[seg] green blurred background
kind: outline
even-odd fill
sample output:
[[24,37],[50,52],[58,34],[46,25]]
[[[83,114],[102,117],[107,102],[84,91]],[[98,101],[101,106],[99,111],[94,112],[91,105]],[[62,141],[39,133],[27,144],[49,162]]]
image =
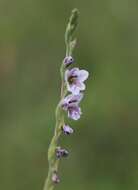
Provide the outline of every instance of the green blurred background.
[[61,0],[57,1],[53,0],[0,0],[0,190],[42,190],[43,184],[48,171],[47,154],[48,145],[53,134],[55,121],[54,114],[54,110],[59,98],[60,91],[59,87],[60,83],[59,68],[65,53],[64,38],[65,27],[72,8],[77,7],[80,12],[79,27],[76,34],[78,38],[78,43],[74,55],[76,62],[76,66],[89,70],[90,76],[87,82],[87,90],[82,104],[83,114],[81,119],[77,122],[70,121],[69,124],[75,129],[75,133],[69,137],[62,137],[61,144],[70,151],[70,156],[61,162],[60,169],[61,183],[57,186],[56,190],[82,190],[86,189],[93,190],[138,190],[138,75],[138,1],[134,0],[68,0]]

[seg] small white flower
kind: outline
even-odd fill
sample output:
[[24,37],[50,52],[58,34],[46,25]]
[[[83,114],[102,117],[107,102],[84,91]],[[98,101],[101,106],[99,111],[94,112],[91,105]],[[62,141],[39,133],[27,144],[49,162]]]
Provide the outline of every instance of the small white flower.
[[86,87],[85,86],[84,81],[87,80],[87,79],[89,75],[88,71],[84,70],[79,70],[79,68],[74,68],[70,70],[66,70],[65,75],[65,79],[67,86],[67,90],[73,94],[76,95],[78,95],[80,92],[81,91],[85,90]]

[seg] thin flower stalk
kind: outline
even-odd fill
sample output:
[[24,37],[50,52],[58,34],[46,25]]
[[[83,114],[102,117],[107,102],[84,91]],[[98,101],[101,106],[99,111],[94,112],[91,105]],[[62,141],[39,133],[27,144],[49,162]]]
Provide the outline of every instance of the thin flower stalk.
[[65,72],[67,67],[71,65],[74,61],[73,57],[72,59],[72,54],[76,44],[76,40],[73,39],[73,36],[74,32],[76,29],[78,21],[78,10],[76,9],[75,8],[72,12],[71,16],[68,23],[65,34],[66,54],[65,59],[64,59],[60,69],[61,79],[61,98],[57,106],[55,116],[56,114],[56,122],[54,135],[49,146],[48,155],[48,159],[49,167],[48,174],[43,190],[53,190],[56,184],[60,182],[60,180],[58,174],[59,163],[62,156],[64,156],[63,157],[68,155],[68,151],[65,150],[60,148],[58,142],[59,144],[59,139],[61,135],[63,132],[63,126],[65,126],[64,119],[64,110],[61,105],[61,102],[63,102],[67,93],[67,86],[65,80]]

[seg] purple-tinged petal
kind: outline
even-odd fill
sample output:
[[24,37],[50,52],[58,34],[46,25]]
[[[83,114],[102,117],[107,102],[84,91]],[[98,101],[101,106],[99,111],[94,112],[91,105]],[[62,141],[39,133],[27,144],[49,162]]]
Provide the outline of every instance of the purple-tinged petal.
[[65,110],[67,110],[69,105],[70,100],[71,100],[73,95],[72,94],[67,96],[61,101],[61,107]]
[[67,96],[62,100],[61,105],[63,108],[67,108],[65,110],[70,106],[75,105],[73,104],[78,105],[81,100],[82,100],[83,96],[83,94],[81,93],[77,95],[75,95],[71,94]]
[[70,107],[68,111],[68,117],[74,120],[76,120],[80,119],[80,115],[82,114],[80,107],[76,107],[78,106],[74,107]]
[[81,91],[85,90],[86,86],[83,82],[80,82],[79,85],[79,87]]
[[84,82],[86,79],[87,81],[87,79],[89,75],[88,71],[84,70],[80,70],[79,72],[78,79],[79,81]]
[[76,81],[76,77],[77,78],[79,73],[79,69],[78,68],[74,68],[70,70],[66,70],[65,73],[65,81],[67,85],[67,89],[69,90],[70,83],[71,84],[72,84]]
[[79,92],[85,90],[86,87],[84,83],[79,81],[76,81],[76,84],[71,84],[73,85],[68,86],[68,91],[72,92],[72,94],[77,95],[78,95],[81,93]]
[[66,86],[68,87],[68,91],[75,95],[78,95],[80,92],[80,87],[76,86],[78,85],[73,84],[71,85]]
[[79,68],[75,67],[69,70],[69,76],[68,74],[69,78],[71,76],[75,76],[79,74]]
[[77,98],[78,102],[79,104],[82,99],[84,95],[82,94],[84,93],[80,93],[80,94],[74,96]]
[[70,106],[74,106],[79,104],[83,97],[83,94],[81,93],[77,95],[73,95],[73,93],[71,97],[70,95],[70,99],[68,103],[69,105]]
[[73,99],[74,95],[70,94],[64,98],[64,101],[67,103],[71,100]]

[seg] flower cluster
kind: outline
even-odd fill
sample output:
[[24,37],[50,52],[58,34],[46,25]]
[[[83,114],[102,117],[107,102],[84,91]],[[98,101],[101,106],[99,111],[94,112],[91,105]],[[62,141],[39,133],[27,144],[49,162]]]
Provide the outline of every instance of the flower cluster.
[[[79,120],[82,113],[81,109],[79,105],[84,95],[83,95],[82,91],[84,91],[86,87],[84,83],[84,81],[88,78],[89,74],[88,71],[84,70],[80,70],[80,69],[75,67],[70,69],[69,68],[74,62],[74,59],[70,56],[64,58],[63,62],[65,70],[64,75],[64,80],[65,86],[69,94],[63,99],[61,100],[60,105],[62,109],[66,112],[67,112],[68,118],[75,120]],[[57,159],[61,159],[63,157],[67,157],[69,153],[68,152],[67,150],[60,147],[57,147],[56,151],[56,155]],[[63,134],[68,135],[72,134],[74,131],[69,125],[65,124],[62,127]],[[57,173],[54,173],[52,179],[54,183],[58,183],[59,181],[59,177],[58,179]]]
[[[68,115],[68,117],[74,120],[78,120],[82,114],[81,109],[79,106],[79,104],[83,97],[83,95],[82,91],[84,91],[86,87],[84,83],[84,82],[88,77],[89,75],[88,71],[84,70],[80,70],[79,68],[73,67],[75,68],[68,69],[65,71],[65,75],[64,78],[66,87],[68,92],[71,93],[62,100],[61,105],[63,109],[63,110],[67,111]],[[74,60],[71,56],[64,58],[64,63],[66,67],[66,68],[74,62]]]

